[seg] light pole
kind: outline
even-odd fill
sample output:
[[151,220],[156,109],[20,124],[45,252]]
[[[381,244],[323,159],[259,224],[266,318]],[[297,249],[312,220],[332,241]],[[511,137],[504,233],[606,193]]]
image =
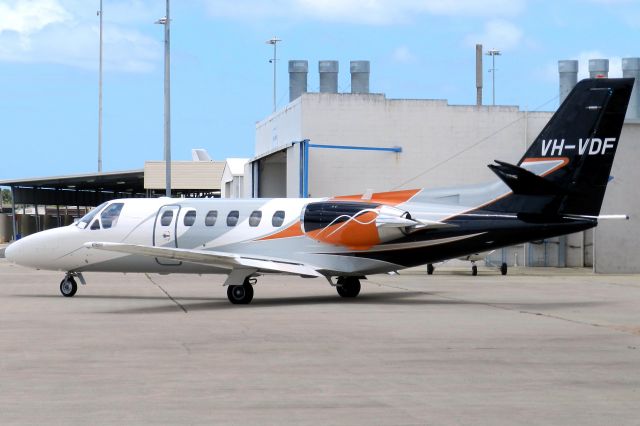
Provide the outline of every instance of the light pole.
[[500,51],[496,49],[491,49],[485,53],[487,54],[485,55],[493,57],[492,58],[492,68],[488,71],[492,73],[492,105],[496,106],[495,105],[495,74],[496,70],[495,65],[495,57],[501,55]]
[[164,43],[165,47],[164,58],[164,154],[166,181],[166,196],[171,198],[171,142],[170,109],[170,21],[170,0],[166,0],[166,16],[154,23],[164,25]]
[[274,36],[274,37],[270,39],[265,42],[267,44],[273,45],[273,58],[268,61],[273,64],[273,112],[277,111],[276,110],[276,74],[277,52],[277,43],[283,41]]
[[103,122],[102,124],[103,116],[103,1],[100,0],[99,9],[97,13],[99,17],[99,111],[98,134],[98,173],[102,172],[102,130]]

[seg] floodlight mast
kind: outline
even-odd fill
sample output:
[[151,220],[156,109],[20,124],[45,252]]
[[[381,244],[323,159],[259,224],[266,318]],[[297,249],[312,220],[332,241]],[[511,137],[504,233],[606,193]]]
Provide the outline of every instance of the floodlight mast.
[[98,13],[99,19],[99,102],[98,139],[98,173],[102,172],[102,149],[103,105],[103,1],[100,0]]
[[281,42],[282,40],[274,36],[274,37],[270,39],[265,42],[267,44],[273,45],[273,58],[269,62],[273,64],[273,112],[275,112],[277,107],[276,102],[277,101],[276,96],[277,91],[276,90],[276,75],[277,53],[277,43]]
[[495,57],[501,55],[501,51],[496,49],[491,49],[485,53],[487,54],[485,55],[493,57],[492,58],[492,68],[488,71],[492,73],[492,105],[496,106],[495,105],[495,74],[496,70],[495,65]]
[[166,0],[166,16],[154,23],[164,25],[164,43],[165,47],[164,58],[164,158],[165,164],[166,186],[165,196],[171,197],[171,131],[170,108],[170,21],[170,0]]

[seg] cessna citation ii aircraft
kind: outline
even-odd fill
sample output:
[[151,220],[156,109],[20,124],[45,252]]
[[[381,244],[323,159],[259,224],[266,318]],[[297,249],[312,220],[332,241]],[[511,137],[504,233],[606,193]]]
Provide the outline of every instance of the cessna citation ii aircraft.
[[172,273],[225,274],[228,299],[235,304],[251,303],[256,277],[272,273],[326,278],[342,297],[353,298],[361,292],[360,280],[371,274],[383,273],[487,251],[511,245],[585,230],[596,226],[600,217],[600,211],[634,81],[630,79],[588,79],[578,83],[516,166],[499,160],[488,166],[498,177],[495,182],[480,186],[433,190],[420,189],[328,198],[224,200],[220,199],[126,199],[110,201],[94,209],[75,224],[34,234],[11,244],[4,253],[11,262],[35,268],[65,271],[60,290],[65,297],[73,296],[77,289],[76,278],[84,284],[83,272]]

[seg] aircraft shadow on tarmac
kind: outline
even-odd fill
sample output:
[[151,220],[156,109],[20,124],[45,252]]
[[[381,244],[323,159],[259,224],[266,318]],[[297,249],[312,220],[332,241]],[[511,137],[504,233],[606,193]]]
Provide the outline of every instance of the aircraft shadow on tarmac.
[[[85,295],[77,295],[73,299],[116,300],[164,301],[162,306],[150,306],[103,311],[99,313],[124,314],[169,313],[186,313],[194,311],[237,309],[256,309],[276,307],[290,307],[310,305],[388,305],[411,306],[450,305],[482,305],[513,310],[521,310],[525,311],[534,310],[550,311],[569,308],[584,308],[604,305],[607,303],[598,301],[568,302],[534,302],[530,303],[508,302],[474,301],[455,299],[443,299],[437,300],[424,298],[424,296],[437,296],[438,292],[399,291],[371,294],[362,294],[353,299],[344,299],[334,295],[312,296],[296,296],[276,298],[256,298],[248,305],[231,305],[227,298],[203,297],[173,297],[173,300],[165,296]],[[19,297],[36,298],[62,298],[58,295],[15,295]]]

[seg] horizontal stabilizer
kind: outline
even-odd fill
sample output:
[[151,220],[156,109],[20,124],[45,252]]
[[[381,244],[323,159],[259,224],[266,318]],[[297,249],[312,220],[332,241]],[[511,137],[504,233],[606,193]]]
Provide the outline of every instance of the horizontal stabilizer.
[[537,195],[539,196],[550,195],[554,196],[559,195],[566,195],[568,192],[557,184],[533,173],[521,167],[504,162],[495,160],[496,164],[491,164],[487,166],[511,189],[514,194],[527,195]]

